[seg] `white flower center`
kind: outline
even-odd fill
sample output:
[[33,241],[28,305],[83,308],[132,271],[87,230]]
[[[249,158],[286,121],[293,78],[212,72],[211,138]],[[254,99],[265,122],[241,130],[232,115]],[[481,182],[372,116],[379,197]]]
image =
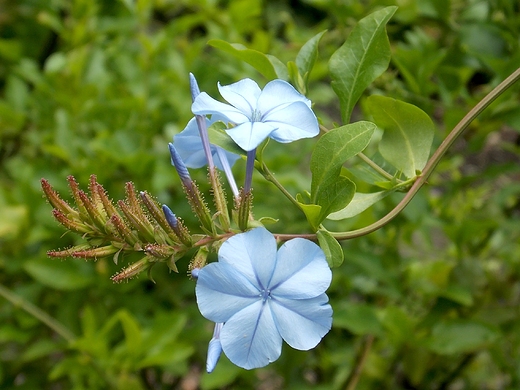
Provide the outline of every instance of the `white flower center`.
[[271,293],[272,292],[268,289],[264,289],[266,290],[261,290],[261,294],[259,295],[263,298],[262,299],[264,302],[272,298]]
[[251,116],[251,122],[261,122],[262,114],[259,110],[254,109]]

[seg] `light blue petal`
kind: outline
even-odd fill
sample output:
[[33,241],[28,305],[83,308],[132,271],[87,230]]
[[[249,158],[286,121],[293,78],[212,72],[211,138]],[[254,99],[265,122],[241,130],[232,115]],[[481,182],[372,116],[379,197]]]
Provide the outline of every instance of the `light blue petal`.
[[241,148],[246,151],[250,151],[254,149],[268,137],[271,133],[277,129],[277,124],[272,124],[260,122],[247,122],[225,130],[228,134],[235,142]]
[[256,109],[257,100],[261,94],[261,91],[257,83],[250,79],[246,78],[230,85],[224,86],[218,85],[219,92],[226,101],[248,116],[251,117],[252,112]]
[[209,343],[207,355],[206,370],[209,373],[213,372],[213,371],[217,364],[219,359],[222,352],[222,348],[220,340],[212,338]]
[[235,235],[223,243],[218,253],[220,263],[228,264],[244,276],[260,290],[266,287],[271,280],[277,256],[277,245],[274,236],[266,228],[260,227],[246,232]]
[[197,124],[195,118],[192,118],[182,132],[174,135],[173,139],[175,147],[187,167],[192,168],[200,168],[208,164],[203,148],[202,142]]
[[212,98],[206,93],[202,91],[197,97],[193,103],[191,108],[193,113],[197,115],[202,115],[215,114],[223,116],[231,122],[239,124],[242,123],[247,122],[250,120],[248,116],[236,108],[232,106],[218,101]]
[[225,354],[234,364],[243,368],[248,369],[263,367],[276,360],[281,354],[282,339],[275,324],[269,305],[259,301],[258,302],[245,308],[232,317],[224,325],[221,332],[221,343]]
[[[192,118],[182,132],[177,134],[173,138],[175,147],[187,167],[192,168],[200,168],[207,165],[207,159],[204,151],[199,129],[195,118]],[[229,166],[233,166],[240,156],[234,153],[229,152],[215,145],[211,145],[212,154],[216,167],[221,170],[225,170],[219,156],[217,154],[217,148],[222,149],[229,163]],[[211,119],[212,120],[206,119],[207,128],[216,121],[224,119],[214,114]]]
[[333,312],[331,307],[328,303],[328,298],[325,293],[315,298],[302,300],[295,300],[278,298],[271,300],[271,308],[279,331],[282,337],[291,347],[301,350],[308,350],[315,347],[326,333],[331,329]]
[[311,105],[311,101],[297,91],[292,85],[285,81],[277,79],[270,82],[265,86],[259,98],[258,97],[257,109],[264,115],[270,112],[271,110],[279,108],[295,102],[304,102],[310,109]]
[[222,346],[220,340],[220,334],[222,327],[223,323],[216,323],[214,329],[213,336],[209,343],[207,356],[206,369],[209,374],[214,370],[222,352]]
[[207,265],[199,271],[196,288],[197,303],[200,311],[203,316],[208,319],[215,322],[225,322],[237,312],[257,301],[260,299],[260,291],[244,276],[231,266],[227,264],[216,263],[212,263]]
[[285,244],[281,246],[277,254],[276,266],[273,274],[273,278],[269,286],[274,295],[281,297],[292,299],[301,299],[312,298],[324,293],[331,283],[332,274],[325,257],[323,250],[316,244],[308,240],[301,238],[296,238],[286,242]]
[[312,110],[303,102],[295,102],[281,109],[274,110],[263,116],[262,120],[266,123],[268,123],[277,128],[277,129],[270,134],[270,137],[279,142],[285,143],[294,141],[303,138],[310,138],[319,134],[319,125],[316,117]]

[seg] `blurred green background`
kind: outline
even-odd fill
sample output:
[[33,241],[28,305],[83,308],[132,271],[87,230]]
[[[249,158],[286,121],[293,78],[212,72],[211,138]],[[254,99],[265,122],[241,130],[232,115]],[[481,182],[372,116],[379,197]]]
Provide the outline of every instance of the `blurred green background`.
[[[471,107],[520,64],[520,4],[509,0],[218,0],[45,0],[0,0],[0,286],[0,388],[5,389],[321,389],[342,389],[357,382],[348,376],[361,360],[364,365],[356,389],[520,389],[520,117],[518,85],[499,98],[456,142],[427,184],[400,217],[376,233],[343,243],[345,263],[335,270],[329,294],[334,311],[333,328],[316,349],[305,353],[284,346],[281,359],[265,368],[252,371],[240,370],[223,357],[212,375],[205,374],[205,356],[213,325],[199,315],[194,298],[194,283],[185,275],[190,256],[178,262],[180,274],[170,273],[163,264],[152,269],[155,284],[144,276],[116,286],[109,278],[131,259],[86,261],[47,259],[46,251],[81,243],[81,238],[68,233],[52,219],[51,208],[42,197],[39,179],[46,178],[68,200],[67,175],[74,175],[84,189],[93,173],[115,199],[123,198],[125,181],[133,181],[139,190],[147,190],[169,206],[191,226],[196,226],[169,158],[167,144],[192,116],[187,72],[195,73],[201,89],[217,97],[216,81],[227,84],[249,76],[263,85],[268,81],[246,64],[206,44],[211,39],[221,39],[277,56],[282,62],[293,61],[300,47],[315,34],[328,29],[321,42],[318,61],[312,73],[309,94],[323,123],[329,128],[340,119],[338,102],[328,83],[327,60],[344,41],[357,20],[386,5],[400,6],[387,28],[393,53],[390,69],[373,84],[367,94],[379,93],[416,104],[433,117],[437,125],[436,146]],[[270,144],[264,156],[272,169],[292,194],[310,188],[309,156],[314,140],[304,140],[288,145]],[[255,215],[281,219],[269,229],[278,232],[309,232],[304,217],[270,185],[255,175]],[[10,291],[43,310],[74,333],[71,344],[4,296]],[[401,196],[396,194],[351,220],[329,225],[338,229],[355,229],[376,221],[394,206]],[[365,119],[362,98],[352,120]],[[193,173],[206,192],[204,169]],[[244,167],[236,167],[237,178],[241,183]],[[360,182],[357,189],[370,192],[371,187]]]

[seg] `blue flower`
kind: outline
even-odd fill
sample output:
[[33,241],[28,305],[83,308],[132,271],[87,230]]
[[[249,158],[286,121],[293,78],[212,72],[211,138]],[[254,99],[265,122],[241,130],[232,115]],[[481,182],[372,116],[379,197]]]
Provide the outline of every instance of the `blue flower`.
[[311,108],[311,102],[297,91],[288,83],[282,80],[273,80],[266,85],[262,91],[252,79],[244,79],[236,83],[226,86],[217,85],[222,96],[230,105],[219,102],[203,92],[196,97],[192,106],[192,111],[197,115],[219,114],[224,116],[235,125],[226,131],[230,136],[244,151],[250,151],[254,149],[268,137],[282,143],[291,142],[303,138],[315,137],[319,132],[319,128],[317,119]]
[[332,322],[332,310],[325,292],[331,281],[331,273],[323,252],[314,242],[300,238],[295,238],[282,245],[278,251],[275,237],[264,228],[258,228],[233,236],[223,243],[218,254],[219,261],[209,264],[200,270],[197,281],[196,292],[199,309],[204,317],[216,323],[224,323],[218,338],[223,351],[234,364],[247,369],[262,367],[276,360],[281,355],[282,339],[295,349],[308,350],[315,347],[330,329]]
[[[173,137],[174,145],[185,165],[190,168],[200,168],[207,165],[207,159],[204,151],[199,129],[197,123],[196,118],[192,118],[188,123],[184,130]],[[221,155],[226,157],[231,168],[240,157],[239,155],[229,152],[215,145],[211,144],[210,147],[216,167],[221,170],[224,170],[225,168],[221,160]],[[207,127],[208,127],[218,119],[215,115],[211,120],[205,118]]]

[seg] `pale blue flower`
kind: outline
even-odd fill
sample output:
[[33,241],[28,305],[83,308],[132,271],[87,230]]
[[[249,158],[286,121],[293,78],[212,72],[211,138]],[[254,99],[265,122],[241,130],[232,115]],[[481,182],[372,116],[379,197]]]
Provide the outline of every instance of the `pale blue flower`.
[[216,323],[214,327],[214,331],[213,336],[209,343],[208,348],[206,367],[206,372],[211,373],[214,369],[219,360],[222,350],[222,346],[220,340],[220,334],[223,324],[221,323]]
[[225,116],[234,126],[227,130],[228,135],[245,151],[250,151],[254,149],[268,137],[283,143],[291,142],[303,138],[315,137],[320,132],[317,119],[311,108],[311,102],[288,83],[282,80],[273,80],[266,85],[262,91],[252,79],[244,79],[236,83],[226,86],[217,85],[222,96],[230,105],[219,102],[203,92],[196,97],[192,106],[192,112],[197,115],[219,114]]
[[[192,118],[188,123],[184,130],[173,137],[175,147],[185,164],[189,168],[200,168],[208,164],[199,130],[197,123],[196,118]],[[211,144],[210,146],[214,161],[217,168],[223,171],[225,168],[221,159],[221,155],[226,157],[231,168],[240,157],[240,156],[234,153],[226,151],[218,146]],[[205,119],[207,127],[208,127],[218,119],[214,117],[213,120]]]
[[315,347],[330,329],[332,322],[332,310],[325,292],[331,281],[331,272],[321,248],[313,242],[300,238],[293,239],[282,245],[278,251],[275,237],[264,228],[257,228],[250,231],[233,236],[223,243],[218,253],[219,262],[211,263],[200,270],[197,281],[196,292],[199,309],[204,317],[216,323],[224,323],[220,331],[219,340],[224,353],[234,364],[247,369],[262,367],[276,360],[281,355],[282,339],[295,349],[308,350]]

